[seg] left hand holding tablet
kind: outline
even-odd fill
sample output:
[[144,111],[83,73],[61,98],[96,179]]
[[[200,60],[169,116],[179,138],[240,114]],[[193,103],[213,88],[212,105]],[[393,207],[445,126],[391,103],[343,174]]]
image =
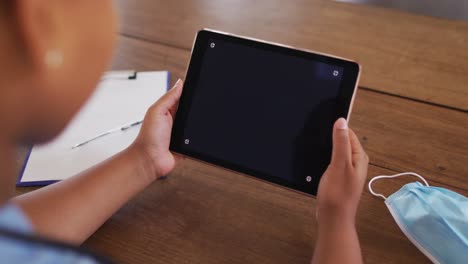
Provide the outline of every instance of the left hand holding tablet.
[[170,90],[153,105],[148,110],[146,114],[139,134],[135,141],[130,147],[136,149],[144,154],[144,156],[148,158],[148,165],[153,172],[153,175],[156,179],[165,177],[175,166],[176,161],[179,157],[169,151],[170,140],[173,122],[181,94],[182,93],[183,81],[179,79],[171,90]]

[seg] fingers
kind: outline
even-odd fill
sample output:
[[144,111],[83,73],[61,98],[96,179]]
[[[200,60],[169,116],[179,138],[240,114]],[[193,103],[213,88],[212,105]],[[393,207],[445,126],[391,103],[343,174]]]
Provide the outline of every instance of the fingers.
[[178,79],[178,80],[170,92],[172,92],[172,90],[174,90],[173,93],[175,93],[175,98],[176,102],[169,108],[169,112],[170,112],[172,117],[174,118],[177,111],[180,99],[181,93],[182,95],[183,81],[180,79]]
[[352,155],[352,157],[353,165],[358,169],[362,169],[368,165],[369,159],[358,138],[352,129],[349,130]]
[[180,78],[178,80],[172,88],[164,95],[158,100],[154,106],[157,108],[159,113],[165,113],[168,111],[170,112],[172,116],[174,116],[177,109],[178,103],[182,92],[183,82]]
[[358,155],[361,157],[362,157],[366,154],[357,136],[352,129],[349,129],[350,136],[351,150],[353,155]]
[[345,166],[351,163],[352,159],[351,158],[351,146],[349,136],[349,131],[348,127],[347,122],[344,118],[340,118],[334,123],[333,134],[333,144],[332,157],[331,164],[335,166]]

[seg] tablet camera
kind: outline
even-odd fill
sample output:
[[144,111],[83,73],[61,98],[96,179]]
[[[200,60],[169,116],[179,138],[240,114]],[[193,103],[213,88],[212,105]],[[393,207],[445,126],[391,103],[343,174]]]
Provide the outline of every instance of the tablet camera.
[[211,42],[210,45],[211,48],[214,48],[215,47],[215,43],[213,42]]
[[306,176],[306,180],[307,182],[311,182],[312,181],[312,177],[310,176]]
[[339,71],[338,70],[334,70],[333,72],[333,76],[337,77],[339,75]]
[[184,143],[187,145],[191,142],[190,141],[189,139],[185,139]]

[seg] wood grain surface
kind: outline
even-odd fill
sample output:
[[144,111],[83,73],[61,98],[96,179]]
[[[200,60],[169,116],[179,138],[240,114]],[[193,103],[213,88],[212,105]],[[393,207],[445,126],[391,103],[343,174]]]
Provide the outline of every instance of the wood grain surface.
[[[165,181],[157,181],[123,208],[86,242],[86,246],[107,254],[122,263],[308,263],[313,253],[317,229],[315,218],[316,199],[213,166],[187,159]],[[405,237],[394,222],[382,200],[374,197],[365,191],[362,198],[358,214],[357,225],[363,253],[366,263],[430,263]],[[376,182],[375,189],[389,194],[414,178],[392,181]],[[371,165],[369,175],[394,173]],[[453,189],[467,196],[467,190]]]
[[205,27],[241,34],[333,54],[356,60],[363,65],[362,86],[389,93],[468,111],[468,23],[405,13],[393,10],[362,5],[356,5],[323,0],[261,0],[255,1],[239,0],[179,0],[175,1],[153,0],[142,0],[136,1],[116,0],[122,20],[120,32],[124,35],[143,39],[162,44],[190,49],[195,32]]
[[[202,27],[209,27],[334,54],[359,61],[363,66],[363,76],[351,118],[350,124],[357,133],[371,159],[368,177],[414,170],[426,177],[431,185],[439,186],[468,195],[468,79],[468,23],[408,14],[380,8],[318,0],[260,0],[256,1],[236,0],[176,0],[172,1],[152,0],[114,0],[122,17],[119,41],[111,69],[170,70],[173,82],[184,77],[195,32]],[[84,245],[112,258],[119,263],[309,263],[314,249],[317,230],[315,219],[315,198],[197,161],[186,159],[164,180],[157,181],[123,207],[96,232]],[[400,231],[382,200],[372,196],[365,188],[358,213],[357,226],[365,263],[431,263]],[[374,189],[388,195],[416,178],[407,178],[376,182]],[[17,188],[18,195],[36,188]],[[24,158],[24,149],[18,159]]]

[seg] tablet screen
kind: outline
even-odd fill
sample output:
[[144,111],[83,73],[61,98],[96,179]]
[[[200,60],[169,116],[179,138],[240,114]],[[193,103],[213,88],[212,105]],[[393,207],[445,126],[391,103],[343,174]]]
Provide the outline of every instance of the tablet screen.
[[[175,127],[176,133],[172,146],[175,151],[292,188],[315,195],[320,177],[328,165],[331,157],[332,126],[335,120],[341,116],[347,116],[347,110],[343,111],[342,89],[345,66],[298,54],[283,52],[250,43],[240,42],[215,34],[206,38],[201,44],[196,74],[195,78],[188,78],[184,88],[184,97],[179,108]],[[183,120],[179,120],[179,114],[183,110]]]

